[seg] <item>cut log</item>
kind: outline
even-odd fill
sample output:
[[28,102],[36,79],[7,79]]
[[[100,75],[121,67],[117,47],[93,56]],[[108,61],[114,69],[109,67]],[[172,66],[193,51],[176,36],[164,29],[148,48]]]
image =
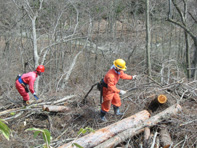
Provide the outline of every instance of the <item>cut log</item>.
[[139,130],[134,131],[133,128],[131,128],[129,129],[124,131],[113,137],[98,145],[93,148],[112,148],[119,144],[120,143],[125,141],[129,138],[141,133],[142,132],[144,131],[144,128],[143,128]]
[[58,148],[73,148],[72,144],[75,143],[76,143],[85,148],[89,148],[94,147],[99,144],[114,136],[123,131],[129,128],[136,126],[142,122],[150,117],[150,113],[146,110],[143,110],[143,111],[136,113],[136,114],[122,120],[110,125],[95,132],[82,137],[61,146]]
[[145,127],[144,130],[144,147],[149,147],[149,142],[150,132],[150,128],[149,127]]
[[42,107],[43,111],[54,112],[64,112],[72,110],[68,107],[64,106],[57,106],[47,105],[43,105]]
[[106,127],[99,130],[94,133],[91,133],[61,146],[58,148],[72,148],[76,146],[71,147],[74,142],[75,143],[79,144],[80,146],[85,147],[92,148],[90,147],[99,148],[110,148],[122,142],[140,132],[146,127],[150,127],[155,125],[163,120],[165,120],[169,119],[172,115],[176,115],[181,109],[180,105],[177,104],[170,107],[158,114],[148,119],[149,115],[148,111],[142,111],[130,117],[124,119],[120,121]]
[[170,107],[156,115],[151,117],[151,118],[146,120],[140,124],[139,124],[135,127],[130,128],[109,139],[102,143],[96,146],[95,148],[110,148],[115,146],[120,143],[125,141],[126,140],[143,131],[144,127],[150,127],[155,125],[160,122],[164,120],[170,119],[171,117],[172,116],[177,114],[182,109],[180,105],[178,104],[177,104]]
[[161,130],[160,131],[160,135],[161,145],[165,148],[169,148],[172,143],[171,137],[167,129],[167,126],[166,125],[162,125],[160,128]]

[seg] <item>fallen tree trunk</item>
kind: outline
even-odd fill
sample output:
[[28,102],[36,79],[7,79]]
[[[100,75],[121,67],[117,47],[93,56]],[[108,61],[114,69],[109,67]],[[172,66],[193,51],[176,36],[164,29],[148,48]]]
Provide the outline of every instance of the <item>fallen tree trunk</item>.
[[1,112],[0,111],[0,116],[13,112],[19,111],[28,110],[32,108],[41,108],[39,106],[45,105],[48,104],[58,104],[70,99],[74,97],[76,97],[76,95],[69,95],[71,96],[67,96],[59,100],[52,102],[46,102],[30,104],[30,105],[25,108],[27,109],[22,108],[24,107],[18,108],[16,108],[5,110]]
[[55,112],[62,112],[69,111],[72,110],[68,107],[64,106],[60,106],[48,105],[43,105],[42,109],[44,110],[42,111]]
[[143,131],[145,127],[150,127],[155,125],[163,120],[165,120],[169,119],[172,115],[176,115],[181,109],[181,106],[178,104],[177,104],[170,107],[156,115],[150,118],[139,124],[135,127],[130,128],[109,139],[99,145],[98,145],[94,148],[109,148],[113,147],[122,142],[123,142],[129,138],[130,138],[138,133]]
[[11,112],[14,111],[20,110],[20,108],[14,108],[12,109],[5,110],[1,112],[0,111],[0,116]]
[[58,148],[73,148],[72,144],[76,143],[85,148],[89,148],[94,147],[110,138],[127,129],[132,127],[136,126],[150,117],[150,113],[148,111],[144,110],[143,111],[136,113],[136,114],[122,120],[108,126],[104,128],[100,129],[94,133],[91,133],[87,135],[77,139],[73,141],[63,145]]
[[36,105],[43,105],[50,104],[54,104],[52,105],[57,104],[64,103],[64,101],[66,101],[74,97],[76,97],[76,95],[69,95],[71,96],[67,96],[63,98],[56,101],[47,102],[43,102]]
[[164,148],[169,148],[172,143],[173,143],[171,139],[170,133],[168,132],[167,127],[166,125],[162,125],[164,126],[160,127],[161,131],[160,132],[160,137],[161,143]]
[[144,128],[134,131],[133,128],[131,128],[129,129],[124,131],[113,137],[98,145],[93,148],[112,148],[119,144],[120,143],[125,141],[129,138],[134,136],[144,131]]

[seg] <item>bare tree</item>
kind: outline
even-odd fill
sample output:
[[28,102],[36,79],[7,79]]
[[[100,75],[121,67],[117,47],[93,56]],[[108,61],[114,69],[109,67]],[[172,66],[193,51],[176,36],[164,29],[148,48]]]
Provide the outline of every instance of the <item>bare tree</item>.
[[[186,48],[186,55],[187,69],[187,73],[188,79],[190,76],[190,71],[192,67],[192,70],[191,77],[194,77],[195,75],[196,68],[197,64],[197,36],[192,32],[191,28],[187,27],[190,25],[188,24],[186,24],[186,14],[188,14],[189,13],[193,20],[193,18],[194,18],[192,14],[187,11],[187,2],[184,0],[183,1],[183,9],[182,11],[180,7],[177,3],[176,0],[172,0],[172,2],[178,13],[180,18],[180,21],[176,20],[173,18],[172,17],[171,11],[169,11],[168,20],[170,22],[182,28],[185,32]],[[195,48],[193,56],[191,68],[190,67],[190,54],[188,44],[188,40],[187,33],[191,37],[194,43]],[[172,8],[171,7],[171,0],[169,0],[169,8]]]
[[[32,33],[33,47],[34,55],[33,53],[34,57],[34,68],[36,68],[39,64],[39,58],[40,58],[38,54],[37,39],[36,25],[36,21],[38,17],[38,13],[42,10],[43,0],[39,0],[38,3],[32,4],[29,3],[29,1],[26,1],[22,2],[22,6],[26,12],[31,21],[32,25]],[[38,90],[39,76],[35,84],[35,89],[38,93]],[[16,5],[18,7],[22,7],[16,2],[18,1],[13,0],[13,1]],[[43,64],[42,62],[41,64]]]
[[151,62],[150,59],[151,61],[150,54],[150,25],[149,14],[150,16],[149,9],[149,0],[146,0],[146,57],[147,71],[149,76],[151,76]]
[[[75,36],[77,34],[78,24],[78,16],[79,14],[78,9],[75,5],[75,2],[69,1],[58,3],[59,4],[54,6],[59,7],[61,8],[59,9],[55,9],[55,13],[53,9],[50,10],[48,7],[49,6],[53,7],[53,3],[52,1],[46,2],[42,0],[32,1],[26,1],[20,0],[22,1],[17,1],[13,0],[18,9],[24,9],[30,20],[31,21],[33,50],[34,68],[35,68],[42,63],[43,66],[47,59],[47,55],[48,55],[50,50],[51,50],[58,45],[59,45],[66,42],[71,41],[76,39]],[[69,11],[74,8],[76,12],[76,20],[74,20],[74,25],[73,23],[70,27],[70,32],[68,33],[63,34],[62,32],[60,35],[61,28],[62,24],[62,20],[68,15],[64,12]],[[46,37],[50,38],[49,39],[49,44],[44,46],[39,46],[38,48],[38,42],[46,42]],[[38,91],[39,77],[36,81],[35,86],[36,91]],[[50,14],[57,13],[59,14],[56,16],[48,16],[48,12],[49,10]],[[54,22],[49,20],[49,19],[54,18],[55,20]],[[60,55],[62,54],[58,54],[56,55]],[[60,58],[57,59],[60,60]]]

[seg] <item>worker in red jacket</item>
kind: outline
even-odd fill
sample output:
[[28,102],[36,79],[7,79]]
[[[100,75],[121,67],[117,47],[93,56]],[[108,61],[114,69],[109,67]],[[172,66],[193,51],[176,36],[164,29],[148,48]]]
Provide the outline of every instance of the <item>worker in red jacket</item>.
[[[37,70],[27,73],[21,75],[23,76],[18,76],[18,77],[15,83],[16,88],[20,94],[23,98],[23,103],[24,105],[28,105],[30,104],[29,101],[29,95],[28,93],[30,89],[30,91],[36,99],[36,100],[40,99],[36,96],[36,93],[34,89],[34,83],[37,77],[41,75],[45,70],[45,67],[43,65],[39,65],[36,69]],[[28,88],[27,86],[29,86],[29,90]]]
[[106,114],[110,109],[112,103],[115,115],[124,115],[119,110],[120,105],[121,107],[121,102],[120,95],[124,95],[126,92],[127,91],[117,89],[116,86],[117,82],[118,84],[119,79],[129,79],[127,80],[135,79],[136,77],[136,75],[133,76],[125,74],[123,71],[126,71],[126,62],[122,59],[118,59],[113,62],[113,66],[111,68],[107,73],[104,78],[104,83],[105,83],[107,87],[103,87],[103,102],[101,105],[101,120],[103,121],[107,121],[105,117]]

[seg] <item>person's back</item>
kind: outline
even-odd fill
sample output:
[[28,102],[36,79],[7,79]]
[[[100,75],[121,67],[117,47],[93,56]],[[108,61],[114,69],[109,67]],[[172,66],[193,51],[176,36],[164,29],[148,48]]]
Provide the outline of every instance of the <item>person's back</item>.
[[117,84],[120,78],[120,75],[116,73],[114,69],[113,68],[109,70],[106,74],[104,78],[104,80],[106,83],[110,83],[111,80],[113,80],[115,86]]
[[[28,93],[29,91],[30,89],[30,91],[36,99],[37,100],[39,99],[36,95],[34,88],[34,83],[37,77],[38,76],[45,71],[45,67],[43,65],[39,65],[36,69],[35,71],[29,72],[24,74],[17,79],[15,83],[16,88],[21,96],[23,97],[23,104],[25,105],[29,105],[29,100],[30,98]],[[28,88],[27,86],[29,86],[29,90]]]
[[27,73],[26,73],[21,76],[21,78],[25,84],[29,85],[29,89],[32,94],[35,92],[34,89],[34,83],[38,75],[37,76],[36,71],[31,72]]

